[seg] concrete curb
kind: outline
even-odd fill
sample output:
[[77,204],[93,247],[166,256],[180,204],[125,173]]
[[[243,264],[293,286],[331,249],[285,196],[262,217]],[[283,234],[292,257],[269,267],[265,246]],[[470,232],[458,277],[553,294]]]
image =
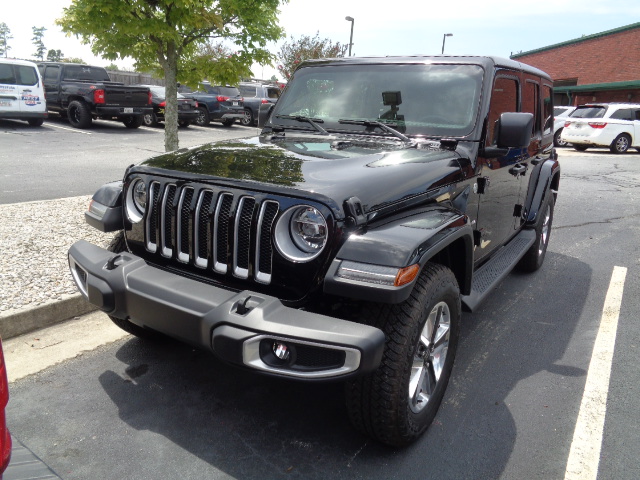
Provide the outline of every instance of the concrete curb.
[[61,300],[55,300],[33,307],[27,307],[23,309],[15,309],[0,313],[0,338],[7,339],[49,326],[96,310],[97,308],[86,300],[80,293],[69,295],[62,295]]

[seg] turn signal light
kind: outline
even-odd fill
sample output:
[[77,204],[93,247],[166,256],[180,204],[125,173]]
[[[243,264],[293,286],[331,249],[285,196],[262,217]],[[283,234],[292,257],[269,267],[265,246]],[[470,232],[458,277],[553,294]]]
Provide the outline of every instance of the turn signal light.
[[397,274],[394,284],[397,287],[405,285],[413,281],[417,276],[420,270],[419,264],[416,264],[400,269]]

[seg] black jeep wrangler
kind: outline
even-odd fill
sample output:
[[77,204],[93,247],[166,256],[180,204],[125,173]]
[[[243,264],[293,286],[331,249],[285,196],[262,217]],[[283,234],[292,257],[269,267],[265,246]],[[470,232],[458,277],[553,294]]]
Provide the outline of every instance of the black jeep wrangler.
[[498,282],[514,268],[533,272],[541,266],[548,245],[560,172],[553,144],[552,81],[546,73],[514,61],[494,57],[346,58],[304,62],[276,105],[266,105],[260,115],[261,135],[255,138],[210,144],[157,156],[127,169],[123,181],[104,185],[94,196],[85,219],[99,230],[118,232],[108,251],[80,240],[69,251],[70,270],[81,292],[126,331],[141,337],[161,332],[207,349],[229,363],[274,376],[308,381],[343,380],[349,414],[355,427],[387,445],[404,445],[416,439],[431,423],[442,400],[452,369],[459,335],[462,306],[472,311]]

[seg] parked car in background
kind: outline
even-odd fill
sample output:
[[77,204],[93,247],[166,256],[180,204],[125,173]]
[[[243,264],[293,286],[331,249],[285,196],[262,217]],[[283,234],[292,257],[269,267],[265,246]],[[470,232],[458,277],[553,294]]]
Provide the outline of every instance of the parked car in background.
[[187,87],[181,87],[179,90],[182,95],[197,101],[199,114],[196,120],[197,125],[202,126],[206,126],[212,121],[217,121],[228,127],[232,125],[236,120],[241,121],[244,116],[244,104],[238,88],[230,86],[214,86],[208,83],[202,83],[197,91],[193,92]]
[[257,82],[241,82],[238,86],[240,93],[244,99],[244,116],[240,123],[246,126],[251,126],[257,123],[259,108],[261,104],[276,103],[281,93],[280,87],[275,84],[269,84]]
[[579,106],[566,118],[561,136],[561,140],[571,144],[577,151],[583,151],[590,147],[608,147],[612,153],[625,153],[629,148],[634,147],[640,151],[640,104],[616,103],[603,103],[599,104],[587,104]]
[[82,129],[90,127],[93,119],[113,120],[120,121],[128,128],[133,129],[138,128],[142,123],[143,115],[152,112],[151,101],[151,95],[148,88],[129,86],[119,82],[112,82],[106,70],[101,67],[70,63],[56,62],[38,62],[38,68],[42,76],[46,94],[48,110],[58,113],[63,117],[68,118],[69,122],[73,127]]
[[[166,101],[166,90],[164,86],[150,85],[136,85],[136,86],[149,88],[152,99],[153,112],[143,115],[143,121],[144,125],[152,127],[157,126],[162,122],[164,122]],[[181,127],[186,127],[193,123],[197,120],[199,113],[197,109],[198,105],[196,100],[185,98],[182,94],[178,93],[178,122]]]
[[561,134],[567,117],[574,111],[576,107],[572,106],[554,106],[554,145],[557,147],[564,147],[569,144],[561,139]]
[[43,84],[36,64],[31,62],[11,59],[0,59],[0,118],[26,120],[31,126],[41,126],[48,115]]

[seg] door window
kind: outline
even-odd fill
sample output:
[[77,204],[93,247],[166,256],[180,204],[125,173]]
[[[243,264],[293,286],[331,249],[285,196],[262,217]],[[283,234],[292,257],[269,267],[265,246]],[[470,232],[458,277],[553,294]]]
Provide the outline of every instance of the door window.
[[487,133],[487,145],[497,145],[497,124],[502,113],[513,112],[518,112],[518,83],[517,79],[509,77],[497,77],[494,83],[491,105],[489,116],[489,123]]

